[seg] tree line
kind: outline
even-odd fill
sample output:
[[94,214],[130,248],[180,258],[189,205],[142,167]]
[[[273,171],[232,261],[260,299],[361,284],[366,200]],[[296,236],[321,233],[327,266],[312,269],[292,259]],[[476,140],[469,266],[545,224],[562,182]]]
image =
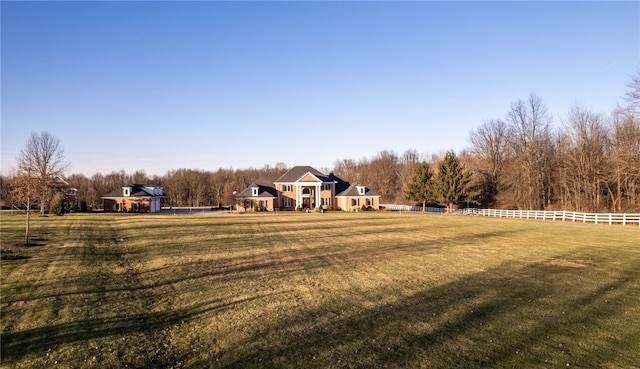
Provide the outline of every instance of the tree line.
[[[469,133],[469,147],[456,154],[451,151],[428,155],[411,148],[400,154],[386,149],[369,158],[336,160],[332,168],[316,168],[326,173],[331,172],[349,181],[362,183],[379,192],[382,203],[431,203],[449,206],[457,205],[511,209],[558,209],[578,211],[638,211],[640,207],[640,69],[629,81],[627,93],[610,113],[595,112],[577,105],[556,123],[548,112],[542,98],[533,93],[510,104],[503,117],[484,120],[479,127]],[[183,168],[169,171],[163,176],[150,176],[141,170],[130,174],[122,170],[105,174],[97,173],[90,177],[80,174],[72,174],[65,180],[78,191],[78,202],[93,209],[102,208],[101,196],[126,184],[137,183],[164,187],[168,206],[227,206],[235,203],[234,194],[241,191],[263,174],[281,175],[289,168],[283,163],[261,168],[202,170]],[[4,206],[14,206],[24,199],[18,192],[22,169],[13,174],[0,177],[0,193]],[[457,187],[452,181],[455,176],[466,184]],[[429,184],[420,189],[419,181]],[[445,195],[448,190],[455,193]]]

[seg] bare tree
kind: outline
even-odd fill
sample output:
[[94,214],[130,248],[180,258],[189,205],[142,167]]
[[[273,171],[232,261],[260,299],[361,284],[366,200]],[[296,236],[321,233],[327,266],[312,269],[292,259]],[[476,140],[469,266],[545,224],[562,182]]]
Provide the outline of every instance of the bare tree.
[[491,119],[483,122],[481,126],[476,130],[470,133],[471,153],[479,159],[478,166],[473,170],[479,194],[479,200],[482,206],[489,206],[495,204],[495,199],[499,192],[503,181],[501,174],[504,170],[504,166],[507,153],[507,126],[504,121],[497,119]]
[[343,159],[345,160],[336,161],[334,164],[334,168],[333,170],[335,174],[350,181],[356,182],[360,180],[360,173],[359,164],[355,160],[351,159]]
[[570,194],[572,207],[579,211],[583,210],[596,211],[603,206],[603,194],[605,194],[607,165],[605,156],[608,145],[607,129],[601,116],[575,105],[568,114],[565,130],[566,139],[562,141],[569,146],[564,148],[565,153],[562,167],[566,169],[566,187],[565,193]]
[[136,184],[143,184],[148,185],[150,182],[150,178],[149,178],[144,170],[138,170],[128,177],[130,177],[130,182]]
[[66,179],[69,185],[77,189],[77,199],[75,199],[79,202],[75,205],[79,206],[82,211],[87,211],[90,204],[93,208],[92,202],[94,198],[99,197],[94,191],[94,189],[89,178],[82,174],[73,174]]
[[397,155],[391,151],[384,150],[371,160],[368,166],[368,170],[360,175],[362,182],[376,189],[381,196],[381,201],[391,201],[402,200],[402,185],[399,178],[399,160]]
[[12,209],[16,206],[15,201],[15,194],[13,193],[13,189],[14,179],[15,175],[13,173],[8,176],[0,175],[0,199],[3,207],[7,207]]
[[64,151],[58,139],[47,131],[44,131],[40,133],[32,132],[24,147],[21,151],[17,159],[17,172],[19,176],[27,176],[32,198],[37,198],[40,203],[41,212],[44,213],[45,206],[51,195],[52,182],[56,176],[62,176],[69,164],[64,160]]
[[640,116],[640,65],[637,70],[635,75],[632,75],[630,80],[627,85],[628,89],[624,97],[625,105],[619,110],[628,114],[635,116],[636,118]]
[[29,244],[29,209],[33,199],[39,199],[41,212],[44,213],[46,202],[50,199],[53,181],[56,176],[62,176],[68,165],[64,158],[64,151],[58,139],[47,131],[44,131],[40,133],[32,132],[17,159],[17,172],[15,188],[20,197],[27,203],[27,220],[25,236],[25,243]]
[[547,113],[546,107],[538,96],[532,93],[527,100],[519,100],[513,103],[507,115],[508,129],[508,143],[510,159],[513,166],[509,171],[505,178],[513,197],[515,207],[529,209],[541,209],[551,201],[550,195],[550,163],[553,146],[549,126],[551,119]]
[[640,119],[634,119],[633,114],[615,114],[613,124],[613,131],[611,139],[610,158],[611,173],[609,189],[609,194],[613,204],[613,208],[619,211],[626,209],[636,209],[640,208]]
[[399,175],[399,179],[401,187],[404,188],[411,182],[415,172],[420,163],[423,162],[422,156],[414,149],[410,149],[403,152],[399,159],[399,170],[398,168]]

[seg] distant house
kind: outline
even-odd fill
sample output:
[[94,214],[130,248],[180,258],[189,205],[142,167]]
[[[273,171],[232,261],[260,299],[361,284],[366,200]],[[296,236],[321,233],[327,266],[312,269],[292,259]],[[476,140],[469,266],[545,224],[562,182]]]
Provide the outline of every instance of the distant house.
[[111,192],[102,197],[103,201],[103,208],[105,212],[138,212],[151,213],[161,211],[161,201],[166,198],[161,187],[148,187],[141,184],[131,184],[123,187]]
[[55,192],[62,192],[69,201],[71,205],[72,209],[78,209],[77,194],[78,190],[75,188],[70,186],[69,183],[60,176],[55,176],[52,183],[51,188]]
[[77,197],[77,189],[70,186],[69,183],[60,176],[55,176],[53,179],[53,183],[52,187],[63,193],[70,199],[75,201]]
[[249,211],[254,210],[269,211],[300,208],[305,209],[314,209],[322,206],[323,209],[340,209],[346,211],[353,211],[360,210],[364,206],[369,209],[378,209],[380,196],[374,191],[359,183],[350,183],[332,173],[327,175],[309,166],[295,166],[279,177],[275,176],[262,176],[236,196],[238,211]]

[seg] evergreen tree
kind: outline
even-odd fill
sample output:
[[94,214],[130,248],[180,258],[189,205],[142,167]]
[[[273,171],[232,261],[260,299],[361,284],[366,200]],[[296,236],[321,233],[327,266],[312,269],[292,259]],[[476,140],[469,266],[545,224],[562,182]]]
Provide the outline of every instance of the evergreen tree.
[[438,174],[434,181],[436,194],[440,201],[447,205],[448,212],[452,212],[454,204],[464,201],[472,196],[472,190],[471,173],[465,170],[452,150],[446,153],[442,162],[438,166]]
[[423,205],[422,210],[424,213],[426,210],[426,205],[427,201],[434,201],[433,184],[433,172],[430,166],[427,162],[420,162],[415,170],[411,181],[406,185],[405,192],[405,197],[409,200],[418,201],[422,201]]
[[69,212],[69,202],[65,195],[59,192],[55,194],[50,204],[50,208],[49,210],[51,214],[59,215],[60,216],[64,214]]

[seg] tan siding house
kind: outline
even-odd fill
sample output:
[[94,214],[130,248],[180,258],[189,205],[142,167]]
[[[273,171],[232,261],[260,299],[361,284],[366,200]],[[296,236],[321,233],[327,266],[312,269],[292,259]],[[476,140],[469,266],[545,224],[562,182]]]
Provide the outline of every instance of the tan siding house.
[[368,209],[378,209],[380,196],[369,188],[358,183],[351,184],[331,172],[328,176],[309,166],[295,166],[279,177],[273,176],[265,176],[261,177],[236,196],[237,207],[239,211],[264,211],[306,209],[340,209],[346,211],[359,211],[364,204]]

